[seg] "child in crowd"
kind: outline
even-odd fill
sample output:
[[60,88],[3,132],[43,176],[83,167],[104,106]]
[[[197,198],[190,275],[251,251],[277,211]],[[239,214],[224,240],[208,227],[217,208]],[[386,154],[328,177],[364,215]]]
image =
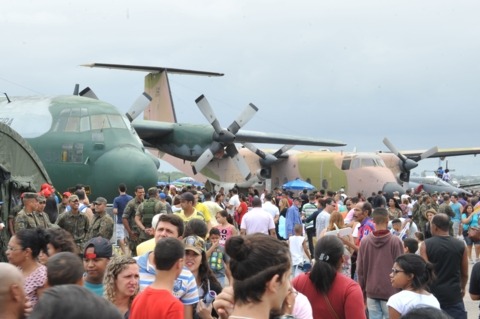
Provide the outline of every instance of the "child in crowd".
[[404,249],[404,253],[410,253],[414,254],[417,252],[419,243],[418,242],[416,239],[412,238],[405,238],[403,241]]
[[391,231],[392,235],[399,237],[401,236],[400,240],[404,240],[407,236],[406,231],[405,233],[404,231],[402,235],[402,221],[400,219],[396,218],[397,219],[393,219],[391,223],[392,227]]
[[173,289],[177,278],[183,270],[185,252],[183,243],[175,238],[161,238],[156,244],[154,252],[154,261],[156,269],[155,279],[153,283],[142,291],[134,300],[131,307],[130,319],[179,318],[184,318],[184,307],[181,301],[176,298],[173,294]]
[[415,253],[418,255],[420,254],[420,250],[422,245],[423,245],[425,238],[424,234],[421,232],[415,232],[415,238],[417,239],[418,243],[418,249]]
[[225,249],[224,246],[220,245],[220,230],[216,228],[212,228],[209,233],[209,239],[206,243],[206,254],[208,261],[208,263],[215,276],[223,288],[225,285],[225,265],[228,261],[228,257],[225,253]]
[[233,220],[229,214],[226,210],[224,210],[217,212],[216,217],[218,224],[218,225],[214,227],[217,228],[220,232],[220,240],[219,242],[220,246],[225,247],[225,244],[228,239],[233,236],[238,234],[238,232],[233,224]]
[[308,247],[306,237],[302,236],[303,232],[303,225],[297,223],[294,227],[294,235],[289,237],[288,242],[292,261],[292,265],[291,278],[295,278],[297,275],[301,274],[303,270],[304,258],[304,254],[307,256],[309,261],[311,260],[311,256]]

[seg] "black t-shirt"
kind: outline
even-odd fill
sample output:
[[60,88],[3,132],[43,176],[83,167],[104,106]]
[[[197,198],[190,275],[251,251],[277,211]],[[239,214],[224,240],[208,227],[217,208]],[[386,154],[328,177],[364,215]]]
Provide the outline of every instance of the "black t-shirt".
[[469,293],[472,294],[476,295],[480,295],[480,263],[476,263],[473,267],[471,272],[469,288]]
[[461,268],[465,246],[464,242],[450,236],[435,236],[426,240],[425,241],[427,256],[429,260],[435,267],[436,280],[430,285],[431,292],[438,300],[441,306],[446,306],[456,304],[462,301],[461,288]]

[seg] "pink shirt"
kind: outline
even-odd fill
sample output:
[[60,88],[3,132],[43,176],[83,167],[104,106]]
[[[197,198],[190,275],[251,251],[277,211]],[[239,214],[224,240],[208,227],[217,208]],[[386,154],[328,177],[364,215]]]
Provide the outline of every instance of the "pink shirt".
[[27,298],[29,299],[33,308],[38,301],[39,297],[37,291],[37,289],[44,287],[47,280],[47,268],[43,265],[38,266],[29,276],[25,278],[24,287]]
[[228,224],[229,225],[224,226],[220,225],[215,226],[214,228],[217,228],[220,232],[220,236],[219,245],[225,247],[225,244],[228,239],[232,236],[233,232],[233,226]]

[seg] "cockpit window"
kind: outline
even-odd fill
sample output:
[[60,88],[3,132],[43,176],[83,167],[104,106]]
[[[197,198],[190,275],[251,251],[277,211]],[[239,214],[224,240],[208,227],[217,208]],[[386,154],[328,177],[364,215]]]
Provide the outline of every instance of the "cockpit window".
[[53,132],[84,132],[94,130],[100,130],[108,128],[120,128],[124,129],[128,127],[120,114],[98,114],[89,116],[87,108],[73,108],[62,110],[53,126]]
[[364,155],[362,156],[356,156],[352,158],[350,157],[345,157],[342,162],[342,170],[355,169],[365,167],[385,167],[385,165],[384,161],[380,158],[374,156],[370,156]]

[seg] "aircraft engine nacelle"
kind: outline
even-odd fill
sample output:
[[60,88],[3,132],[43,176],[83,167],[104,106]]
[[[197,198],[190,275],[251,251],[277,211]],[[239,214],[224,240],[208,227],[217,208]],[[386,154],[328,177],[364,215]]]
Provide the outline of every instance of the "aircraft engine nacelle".
[[262,168],[258,170],[257,169],[256,175],[258,179],[262,181],[271,178],[271,169],[269,168]]
[[408,171],[406,172],[400,172],[398,176],[398,179],[403,182],[409,182],[410,176],[410,172]]

